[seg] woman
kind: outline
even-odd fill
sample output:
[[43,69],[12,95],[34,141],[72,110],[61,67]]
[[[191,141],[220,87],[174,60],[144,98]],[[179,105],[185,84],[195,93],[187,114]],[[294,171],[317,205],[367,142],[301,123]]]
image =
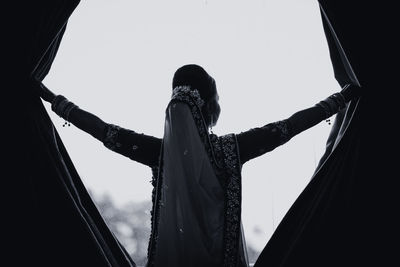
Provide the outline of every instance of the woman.
[[65,119],[104,143],[107,148],[153,168],[153,186],[152,232],[148,252],[148,266],[248,266],[245,242],[241,225],[241,168],[244,163],[269,151],[285,143],[295,135],[313,126],[344,108],[347,102],[356,96],[358,92],[353,86],[347,86],[339,93],[334,94],[313,107],[297,112],[288,119],[276,122],[238,134],[230,134],[218,137],[208,130],[217,123],[220,112],[219,99],[214,79],[199,65],[185,65],[177,70],[173,79],[173,94],[166,111],[164,135],[162,139],[138,133],[104,122],[97,117],[79,108],[61,95],[56,96],[41,83],[41,98],[52,103],[52,110]]

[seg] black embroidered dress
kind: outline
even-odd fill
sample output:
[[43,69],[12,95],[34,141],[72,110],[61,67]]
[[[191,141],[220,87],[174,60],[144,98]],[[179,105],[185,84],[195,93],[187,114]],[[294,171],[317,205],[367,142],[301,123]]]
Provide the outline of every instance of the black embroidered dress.
[[[200,111],[204,103],[196,90],[192,90],[188,87],[176,87],[173,93],[172,99],[167,109],[164,139],[159,139],[141,134],[109,124],[106,129],[104,145],[112,150],[152,167],[153,175],[153,191],[152,230],[148,253],[148,266],[248,266],[248,262],[244,237],[241,225],[241,170],[243,162],[269,151],[289,140],[292,135],[288,120],[280,121],[236,135],[230,134],[219,136],[210,134]],[[253,137],[252,144],[256,136],[259,141],[255,145],[247,144]],[[244,148],[241,154],[240,141]],[[193,151],[195,155],[189,155]]]

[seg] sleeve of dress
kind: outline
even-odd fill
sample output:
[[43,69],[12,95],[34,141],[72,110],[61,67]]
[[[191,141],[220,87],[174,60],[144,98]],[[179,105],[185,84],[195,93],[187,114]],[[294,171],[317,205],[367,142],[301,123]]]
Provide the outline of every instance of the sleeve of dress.
[[320,122],[336,113],[344,107],[343,103],[337,103],[333,101],[326,104],[328,100],[324,100],[313,107],[299,111],[292,115],[288,119],[271,123],[259,128],[254,128],[242,133],[238,134],[237,137],[241,162],[243,164],[249,160],[262,155],[289,141],[294,136],[312,127]]
[[147,135],[137,133],[131,130],[125,129],[116,125],[111,124],[107,124],[105,128],[103,143],[105,146],[111,150],[150,167],[154,167],[158,166],[160,152],[162,141],[162,139]]
[[105,122],[95,115],[80,108],[61,95],[56,97],[52,104],[52,108],[57,114],[73,124],[80,129],[88,133],[97,139],[101,141],[104,145],[110,149],[131,159],[151,167],[155,167],[158,166],[158,160],[162,143],[161,139],[143,134],[139,134],[133,131],[111,124]]
[[255,158],[264,154],[287,142],[292,136],[292,131],[290,123],[288,120],[284,120],[271,123],[264,126],[256,128],[253,128],[247,131],[237,134],[237,138],[241,163],[243,164],[249,160]]

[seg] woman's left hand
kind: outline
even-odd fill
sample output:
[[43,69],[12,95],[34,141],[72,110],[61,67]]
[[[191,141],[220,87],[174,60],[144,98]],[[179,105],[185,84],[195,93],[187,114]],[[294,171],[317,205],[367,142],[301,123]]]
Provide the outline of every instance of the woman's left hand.
[[348,102],[356,98],[361,96],[362,91],[361,87],[360,87],[356,85],[350,84],[346,84],[343,88],[340,93],[343,95],[346,101],[347,102]]

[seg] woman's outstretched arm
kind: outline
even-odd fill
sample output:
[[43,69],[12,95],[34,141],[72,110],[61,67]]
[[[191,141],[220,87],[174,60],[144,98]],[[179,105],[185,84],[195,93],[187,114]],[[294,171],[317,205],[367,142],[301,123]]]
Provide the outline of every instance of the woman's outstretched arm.
[[312,127],[335,114],[346,106],[346,103],[360,95],[360,91],[359,87],[346,85],[340,93],[334,94],[312,107],[297,112],[288,118],[288,119],[271,123],[259,128],[254,128],[242,133],[238,134],[237,138],[239,146],[240,156],[242,164],[249,160],[262,155],[289,141],[294,136]]
[[53,111],[61,117],[70,122],[78,128],[93,136],[104,144],[108,148],[131,159],[151,167],[157,166],[161,145],[161,139],[155,137],[137,133],[133,131],[111,124],[106,123],[95,115],[80,108],[73,103],[69,101],[62,95],[55,95],[54,93],[41,83],[38,83],[38,89],[41,97],[44,100],[51,103]]

